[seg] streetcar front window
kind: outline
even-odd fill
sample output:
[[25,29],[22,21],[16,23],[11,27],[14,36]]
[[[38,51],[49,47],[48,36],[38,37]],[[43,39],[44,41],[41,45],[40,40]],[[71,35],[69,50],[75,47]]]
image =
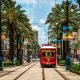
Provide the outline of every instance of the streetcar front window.
[[46,57],[50,57],[50,52],[46,52]]
[[42,57],[50,57],[50,52],[43,52],[42,55]]

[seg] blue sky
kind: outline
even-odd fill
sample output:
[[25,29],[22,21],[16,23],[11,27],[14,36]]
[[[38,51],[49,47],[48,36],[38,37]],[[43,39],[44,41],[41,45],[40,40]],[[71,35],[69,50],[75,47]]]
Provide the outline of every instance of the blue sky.
[[[30,18],[30,23],[32,24],[32,28],[37,29],[39,32],[39,36],[38,34],[39,38],[38,36],[39,42],[39,44],[44,44],[48,42],[48,34],[47,36],[48,29],[48,25],[46,25],[44,24],[46,19],[47,19],[47,15],[51,12],[51,8],[55,5],[55,2],[56,1],[56,3],[59,3],[64,0],[20,0],[16,0],[17,4],[19,4],[23,7],[21,8],[26,11],[26,15],[27,13],[29,20]],[[77,0],[73,0],[75,1]]]

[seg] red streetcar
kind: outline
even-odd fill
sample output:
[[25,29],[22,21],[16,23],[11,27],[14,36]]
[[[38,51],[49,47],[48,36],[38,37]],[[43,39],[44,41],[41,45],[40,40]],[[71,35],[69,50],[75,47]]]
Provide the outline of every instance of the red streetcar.
[[43,46],[42,48],[41,46],[40,55],[40,63],[42,67],[45,65],[57,66],[56,65],[56,47],[50,46]]

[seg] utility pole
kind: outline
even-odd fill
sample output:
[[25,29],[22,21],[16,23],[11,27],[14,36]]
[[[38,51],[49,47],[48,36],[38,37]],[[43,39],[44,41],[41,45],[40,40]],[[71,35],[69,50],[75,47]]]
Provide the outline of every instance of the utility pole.
[[69,20],[68,16],[69,18],[68,12],[69,8],[67,7],[69,7],[69,3],[68,0],[66,2],[66,20],[67,32],[67,37],[66,50],[66,54],[68,50],[69,52],[69,43],[68,38],[69,28],[68,21],[69,21],[68,18]]
[[80,8],[80,0],[77,0],[77,2],[79,5],[79,10]]

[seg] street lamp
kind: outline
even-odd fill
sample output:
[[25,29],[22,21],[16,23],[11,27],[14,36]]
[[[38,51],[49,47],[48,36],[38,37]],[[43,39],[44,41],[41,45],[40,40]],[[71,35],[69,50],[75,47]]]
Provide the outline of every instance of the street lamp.
[[77,0],[78,5],[79,3],[79,9],[80,7],[80,0]]
[[68,5],[68,0],[66,2],[66,20],[67,32],[67,42],[66,45],[67,45],[66,49],[67,47],[66,52],[69,50],[69,46],[68,35],[68,9],[69,3]]
[[[69,37],[68,38],[69,33],[68,35],[69,31],[69,12],[68,14],[69,8],[69,0],[67,0],[66,3],[66,20],[67,32],[67,40],[66,47],[66,51],[67,55],[70,54],[69,41],[68,39]],[[72,3],[71,8],[71,12],[75,11],[74,10],[73,8],[74,8]],[[67,52],[68,50],[69,52]]]
[[[65,59],[67,53],[68,56],[67,52],[68,54],[67,50],[68,51],[70,52],[69,43],[69,30],[70,32],[69,27],[69,6],[71,10],[70,12],[74,13],[72,12],[74,12],[74,8],[73,4],[70,5],[69,1],[71,0],[66,0],[65,5],[66,3],[66,12],[65,10],[66,14],[66,18],[65,19],[64,18],[62,22],[63,30],[62,28],[63,33],[62,31],[63,39],[63,53],[66,53],[66,54],[63,55],[64,60]],[[61,12],[64,13],[64,7],[63,9],[64,6],[62,4],[61,8],[62,6]],[[65,37],[64,35],[65,33]]]
[[68,0],[66,2],[66,20],[67,32],[67,36],[66,49],[66,55],[67,53],[66,60],[66,70],[70,69],[70,63],[71,65],[70,60],[70,55],[69,57],[70,52],[69,45],[68,37],[69,29],[68,22],[69,20],[68,19],[69,15],[68,17],[68,12],[69,8],[68,10],[69,3]]

